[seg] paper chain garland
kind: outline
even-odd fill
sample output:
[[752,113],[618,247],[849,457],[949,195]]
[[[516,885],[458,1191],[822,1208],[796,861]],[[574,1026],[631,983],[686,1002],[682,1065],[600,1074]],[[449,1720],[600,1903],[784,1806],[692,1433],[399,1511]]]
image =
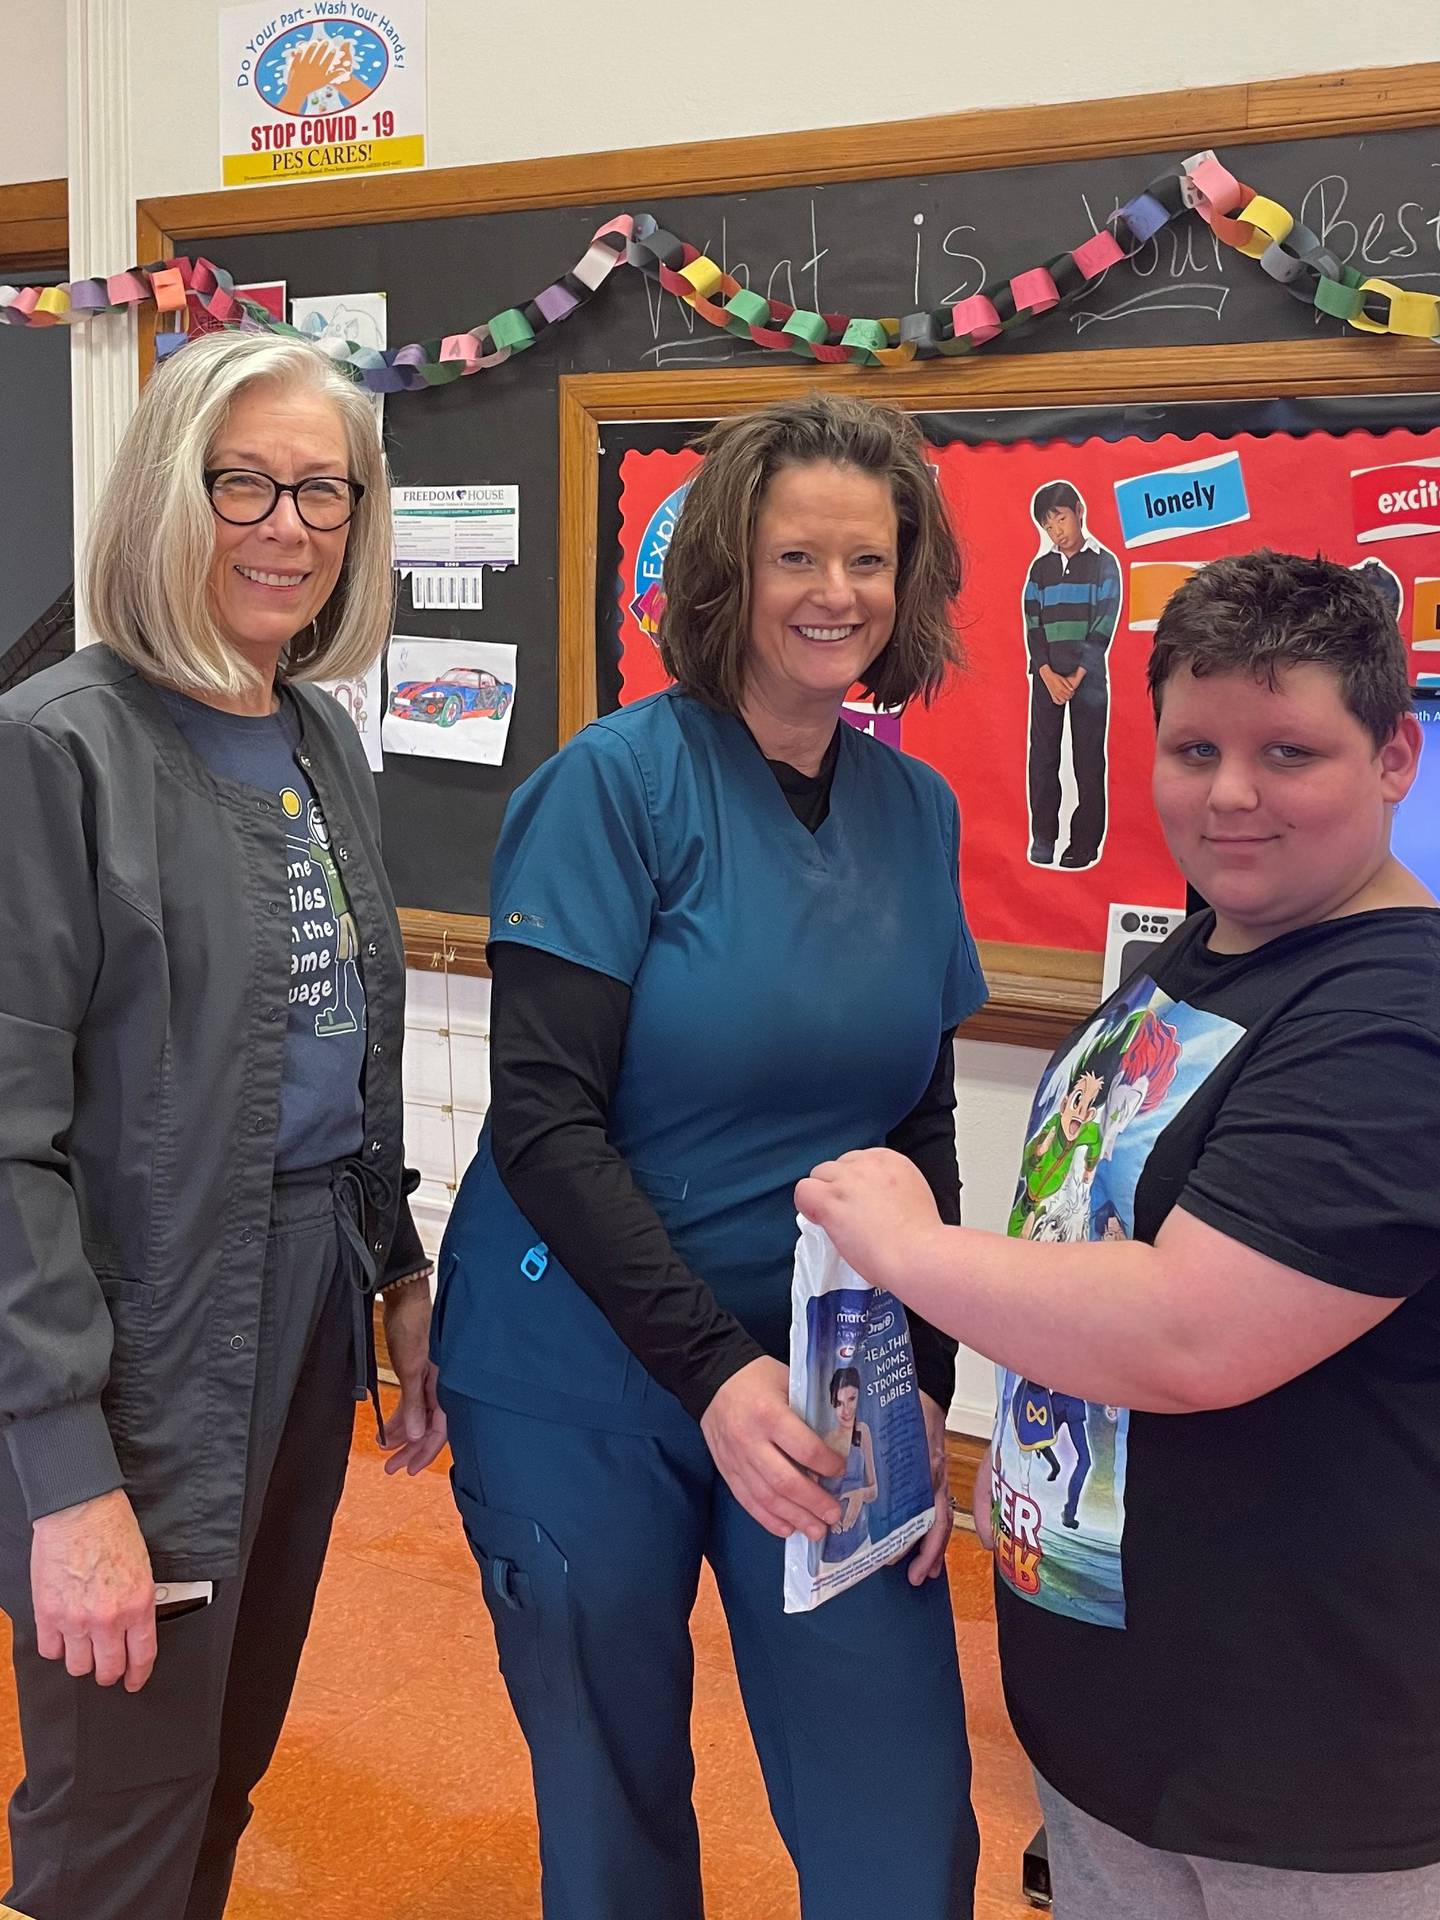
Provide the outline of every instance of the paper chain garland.
[[[660,228],[652,216],[619,215],[598,229],[578,264],[521,308],[509,308],[470,330],[383,351],[336,339],[316,343],[362,386],[378,394],[433,387],[498,366],[588,302],[623,260],[639,269],[710,324],[767,349],[820,362],[894,368],[919,359],[966,354],[1079,297],[1189,209],[1198,212],[1221,241],[1252,258],[1294,297],[1361,331],[1440,341],[1440,298],[1355,272],[1283,206],[1238,181],[1208,149],[1158,178],[1118,210],[1104,229],[1068,252],[948,306],[895,319],[869,319],[795,308],[752,292],[695,247]],[[38,326],[71,323],[153,301],[159,314],[185,316],[190,293],[211,317],[225,325],[311,338],[237,294],[232,274],[204,259],[176,258],[113,276],[46,288],[0,286],[0,319],[13,325]],[[184,344],[184,332],[158,335],[161,352]]]
[[796,309],[749,291],[697,250],[641,215],[628,250],[630,260],[707,321],[760,346],[828,362],[897,367],[920,358],[965,354],[1085,293],[1112,266],[1131,257],[1188,208],[1197,211],[1221,240],[1252,258],[1291,294],[1362,331],[1400,334],[1440,342],[1440,299],[1357,273],[1279,204],[1238,181],[1208,149],[1154,181],[1117,211],[1105,228],[1065,255],[987,287],[957,304],[892,320],[869,320]]
[[[335,339],[314,339],[314,343],[368,391],[386,393],[432,387],[497,366],[534,343],[537,336],[585,303],[625,258],[636,224],[632,215],[620,215],[597,230],[580,262],[523,308],[511,308],[467,332],[383,350]],[[208,260],[180,257],[111,276],[45,288],[0,286],[0,321],[27,326],[68,324],[153,301],[161,319],[174,314],[184,323],[191,293],[208,316],[224,325],[309,340],[315,337],[277,318],[236,292],[234,276]],[[160,356],[185,344],[185,333],[156,334]]]

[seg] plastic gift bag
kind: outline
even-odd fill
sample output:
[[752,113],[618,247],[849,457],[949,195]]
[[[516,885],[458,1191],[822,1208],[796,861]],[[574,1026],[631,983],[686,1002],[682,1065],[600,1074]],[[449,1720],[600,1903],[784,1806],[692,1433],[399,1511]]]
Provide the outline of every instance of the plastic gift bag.
[[897,1557],[926,1533],[936,1515],[927,1438],[904,1306],[889,1292],[866,1282],[845,1262],[824,1230],[800,1216],[793,1278],[789,1394],[792,1410],[843,1455],[845,1467],[821,1482],[841,1502],[841,1519],[819,1543],[796,1531],[785,1542],[784,1611],[810,1611]]

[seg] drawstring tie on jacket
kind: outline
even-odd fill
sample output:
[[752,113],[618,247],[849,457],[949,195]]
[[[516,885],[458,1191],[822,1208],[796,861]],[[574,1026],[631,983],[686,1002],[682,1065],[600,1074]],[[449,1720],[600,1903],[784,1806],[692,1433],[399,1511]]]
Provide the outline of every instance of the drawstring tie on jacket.
[[380,1403],[373,1337],[372,1304],[379,1281],[376,1259],[364,1236],[365,1199],[364,1186],[357,1169],[347,1164],[336,1173],[334,1184],[339,1265],[349,1287],[352,1306],[352,1332],[355,1376],[353,1397],[358,1402],[371,1399],[377,1420],[377,1437],[383,1445],[384,1421]]

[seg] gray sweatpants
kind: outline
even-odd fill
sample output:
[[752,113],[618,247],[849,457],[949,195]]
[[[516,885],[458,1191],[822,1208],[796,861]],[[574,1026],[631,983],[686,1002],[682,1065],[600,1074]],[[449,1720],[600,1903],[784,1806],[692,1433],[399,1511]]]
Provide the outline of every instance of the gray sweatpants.
[[217,1584],[209,1607],[160,1624],[156,1665],[146,1686],[135,1695],[66,1674],[63,1661],[42,1660],[36,1647],[28,1574],[30,1529],[6,1448],[0,1447],[0,1604],[10,1616],[26,1773],[9,1806],[14,1880],[4,1899],[34,1920],[222,1920],[239,1840],[251,1815],[250,1794],[268,1766],[286,1714],[344,1475],[354,1416],[351,1301],[337,1258],[335,1206],[328,1174],[281,1176],[276,1186],[267,1248],[255,1406],[252,1418],[239,1574]]
[[1286,1870],[1232,1863],[1151,1848],[1092,1818],[1056,1792],[1037,1773],[1036,1784],[1045,1820],[1056,1920],[1436,1920],[1440,1913],[1440,1865],[1396,1872],[1337,1874]]

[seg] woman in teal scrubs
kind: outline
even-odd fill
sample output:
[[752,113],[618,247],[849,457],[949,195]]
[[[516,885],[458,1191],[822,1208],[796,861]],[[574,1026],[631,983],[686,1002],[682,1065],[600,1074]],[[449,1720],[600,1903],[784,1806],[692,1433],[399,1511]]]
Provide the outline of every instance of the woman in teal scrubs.
[[[492,1106],[443,1246],[434,1346],[455,1457],[454,1488],[495,1625],[503,1673],[533,1757],[547,1920],[699,1920],[702,1908],[689,1727],[694,1663],[687,1624],[703,1559],[713,1567],[774,1817],[797,1868],[805,1920],[839,1920],[878,1902],[912,1920],[970,1916],[977,1851],[962,1700],[943,1562],[950,1505],[908,1563],[883,1570],[809,1615],[782,1613],[783,1538],[796,1529],[821,1542],[842,1514],[826,1487],[847,1464],[788,1408],[787,1366],[796,1177],[845,1149],[887,1143],[916,1161],[946,1216],[957,1220],[952,1033],[985,997],[958,890],[959,826],[954,796],[933,771],[843,723],[842,702],[858,682],[884,707],[932,695],[956,659],[948,607],[960,583],[957,548],[916,427],[893,411],[815,394],[713,428],[667,557],[661,650],[673,687],[591,724],[515,793],[496,854],[492,897]],[[953,1342],[911,1321],[937,1488],[944,1495],[944,1415],[953,1387]],[[835,1713],[863,1718],[872,1781],[863,1848],[832,1786]]]

